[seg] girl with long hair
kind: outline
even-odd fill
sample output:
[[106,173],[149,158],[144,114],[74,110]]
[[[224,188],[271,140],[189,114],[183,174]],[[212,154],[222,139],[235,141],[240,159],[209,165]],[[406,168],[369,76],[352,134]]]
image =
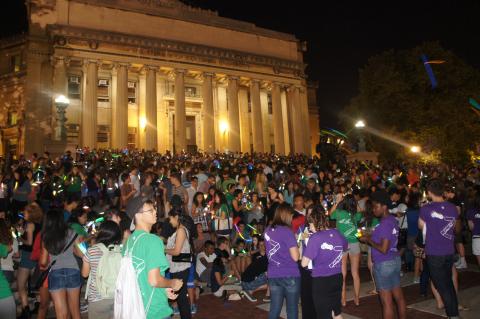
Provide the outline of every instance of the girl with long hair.
[[[342,256],[348,247],[347,241],[338,230],[330,228],[329,220],[322,206],[316,205],[311,211],[307,218],[310,232],[313,233],[309,238],[303,254],[301,266],[311,268],[312,284],[311,294],[313,298],[313,302],[317,319],[323,319],[332,318],[332,312],[334,318],[341,318],[341,305],[343,280],[342,271],[342,262],[345,262]],[[310,264],[311,260],[314,263]]]
[[356,236],[358,225],[362,218],[362,214],[357,212],[357,203],[353,195],[349,194],[344,196],[337,194],[336,202],[331,210],[330,219],[336,220],[336,227],[341,234],[348,240],[348,249],[347,253],[343,255],[342,266],[343,281],[342,296],[342,306],[346,306],[346,287],[347,265],[347,258],[350,262],[350,270],[353,278],[354,292],[354,302],[357,307],[359,305],[360,285],[360,279],[359,272],[361,252],[359,243]]
[[215,195],[214,209],[215,213],[214,225],[217,236],[229,237],[231,233],[232,227],[233,229],[232,221],[230,217],[231,213],[224,194],[220,192],[216,192]]
[[181,319],[187,319],[191,318],[191,308],[189,299],[187,296],[187,287],[186,283],[188,282],[190,269],[192,265],[193,255],[193,240],[192,235],[189,230],[189,225],[186,225],[186,217],[181,209],[172,209],[169,213],[169,224],[175,229],[175,233],[168,238],[165,252],[170,265],[170,274],[173,279],[181,279],[185,283],[178,293],[177,303]]
[[24,225],[24,232],[18,241],[23,244],[19,246],[20,254],[20,264],[17,273],[17,279],[18,291],[22,309],[22,314],[28,316],[29,311],[28,304],[27,282],[29,277],[37,265],[37,262],[31,260],[31,256],[35,237],[41,230],[41,226],[43,215],[43,213],[39,205],[35,201],[26,207],[25,206],[24,215],[25,222]]
[[40,258],[40,264],[44,267],[46,267],[50,258],[50,261],[57,260],[52,267],[48,277],[48,286],[55,306],[56,318],[63,319],[71,318],[74,319],[80,319],[80,296],[81,278],[78,264],[74,256],[83,257],[83,254],[78,250],[77,246],[79,243],[76,233],[68,227],[61,212],[54,210],[50,210],[46,214],[42,231],[42,236],[43,246]]
[[284,300],[286,298],[286,303],[287,319],[294,319],[298,318],[298,307],[300,292],[300,274],[297,262],[300,256],[295,236],[291,229],[291,225],[293,214],[293,210],[288,204],[284,203],[278,206],[271,224],[265,231],[265,236],[267,255],[269,260],[267,273],[271,302],[269,314],[269,319],[277,319],[280,314]]
[[99,263],[105,251],[109,250],[113,250],[120,253],[120,245],[122,242],[122,235],[119,227],[114,221],[106,221],[101,224],[95,238],[95,245],[89,247],[83,258],[82,275],[84,278],[89,277],[88,283],[88,291],[87,298],[89,303],[88,314],[88,319],[107,319],[111,318],[114,310],[114,299],[104,299],[98,290],[96,273],[97,274]]

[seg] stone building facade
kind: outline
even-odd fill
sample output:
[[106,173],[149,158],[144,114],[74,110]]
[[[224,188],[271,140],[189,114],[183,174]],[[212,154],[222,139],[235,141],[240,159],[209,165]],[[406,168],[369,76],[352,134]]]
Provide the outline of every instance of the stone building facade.
[[[0,109],[1,153],[30,154],[46,150],[82,147],[155,149],[159,151],[207,151],[302,153],[312,154],[317,143],[319,124],[314,85],[307,85],[303,57],[306,46],[292,35],[259,28],[253,24],[221,17],[215,12],[190,7],[177,0],[26,0],[29,24],[28,33],[0,41]],[[59,124],[55,98],[64,94],[70,101],[66,109],[66,138],[59,139],[55,131]]]

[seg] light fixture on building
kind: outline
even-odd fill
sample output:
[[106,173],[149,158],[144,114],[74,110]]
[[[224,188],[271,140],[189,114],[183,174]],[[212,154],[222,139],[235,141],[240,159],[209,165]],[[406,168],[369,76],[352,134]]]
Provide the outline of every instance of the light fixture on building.
[[220,132],[221,134],[225,134],[228,131],[229,127],[228,122],[224,120],[222,120],[221,122],[220,120],[219,126]]
[[358,128],[364,128],[366,126],[364,121],[363,120],[359,120],[355,123],[355,127]]
[[56,141],[66,141],[67,137],[65,124],[67,119],[65,115],[66,111],[66,109],[69,105],[70,102],[68,98],[63,95],[58,95],[54,100],[56,108],[57,113],[55,130],[55,134],[54,136]]
[[410,151],[413,153],[419,153],[421,150],[422,149],[418,146],[415,145],[410,147]]
[[147,121],[145,117],[141,116],[143,117],[140,117],[140,128],[141,130],[145,130],[147,125]]
[[68,98],[63,95],[58,95],[55,99],[55,103],[58,104],[64,104],[69,105],[70,102]]

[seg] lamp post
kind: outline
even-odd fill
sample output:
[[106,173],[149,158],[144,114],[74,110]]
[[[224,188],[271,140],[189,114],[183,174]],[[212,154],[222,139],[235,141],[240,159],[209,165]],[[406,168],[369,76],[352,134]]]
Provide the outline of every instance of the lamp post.
[[55,103],[57,114],[56,120],[55,135],[55,140],[60,141],[66,141],[67,136],[66,133],[66,129],[65,124],[67,119],[65,115],[66,111],[66,109],[69,105],[70,102],[68,98],[63,95],[60,95],[55,98]]
[[410,147],[410,151],[413,153],[419,153],[421,150],[422,149],[418,146],[414,145]]
[[358,120],[355,124],[355,128],[364,128],[366,125],[364,121],[362,120]]
[[[359,135],[358,148],[358,152],[366,152],[366,145],[365,141],[361,132],[359,132],[358,135]],[[355,124],[355,128],[360,130],[366,127],[366,125],[364,121],[362,120],[358,120]]]

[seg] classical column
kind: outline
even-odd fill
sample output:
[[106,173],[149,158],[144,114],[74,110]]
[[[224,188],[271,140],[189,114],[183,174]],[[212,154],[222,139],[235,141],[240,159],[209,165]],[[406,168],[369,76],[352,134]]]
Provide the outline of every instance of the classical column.
[[179,153],[186,149],[186,120],[185,99],[184,76],[186,70],[180,69],[176,69],[175,72],[175,120],[174,124],[175,126],[174,139],[175,153]]
[[239,89],[238,97],[239,99],[240,124],[241,146],[241,151],[244,153],[251,153],[250,125],[248,107],[248,90],[241,88],[243,89]]
[[228,143],[228,147],[231,152],[240,152],[241,148],[240,137],[239,109],[238,90],[238,77],[234,77],[230,76],[228,79],[228,118],[229,126]]
[[304,131],[303,127],[304,123],[302,121],[302,110],[300,94],[300,87],[296,86],[293,89],[293,105],[292,109],[293,113],[293,127],[294,143],[294,147],[295,153],[304,153],[305,149],[304,144],[305,139],[304,136]]
[[202,128],[203,136],[203,147],[205,152],[211,153],[215,152],[215,135],[214,118],[213,95],[213,90],[212,83],[213,73],[203,73],[203,87],[202,85],[203,93],[202,91],[203,99],[203,130]]
[[287,105],[289,125],[290,149],[292,153],[303,153],[303,141],[302,143],[303,135],[303,130],[301,126],[301,120],[299,102],[300,102],[299,91],[298,87],[294,86],[289,86],[287,93]]
[[253,144],[254,152],[264,152],[263,134],[261,105],[260,96],[260,81],[252,78],[250,88],[251,104],[252,126]]
[[[58,56],[53,58],[52,62],[53,66],[53,85],[51,123],[51,128],[57,128],[58,126],[57,119],[56,121],[58,111],[56,105],[55,100],[58,96],[62,95],[67,97],[68,94],[67,89],[67,80],[66,61],[65,57]],[[61,140],[61,133],[56,129],[53,135],[53,139],[59,141]]]
[[260,92],[261,112],[262,130],[264,131],[262,132],[263,138],[263,144],[264,148],[263,152],[267,153],[271,152],[271,125],[269,117],[269,109],[268,94],[267,90],[262,90],[261,88]]
[[310,127],[310,123],[308,107],[308,101],[307,92],[305,87],[302,87],[300,91],[300,98],[301,104],[300,102],[302,113],[302,122],[304,142],[304,150],[305,154],[310,155],[312,154],[312,145]]
[[92,149],[96,147],[97,131],[97,96],[98,76],[97,74],[98,64],[96,60],[85,60],[84,65],[83,105],[82,112],[81,134],[82,140],[82,146]]
[[283,125],[283,121],[281,100],[281,96],[280,85],[274,82],[272,85],[272,105],[273,127],[274,142],[275,148],[275,152],[279,154],[285,154],[285,146]]
[[146,107],[145,114],[146,118],[145,149],[150,150],[157,149],[158,145],[157,138],[157,115],[156,76],[156,72],[157,68],[153,66],[146,66]]
[[116,94],[112,94],[112,147],[116,149],[122,149],[127,147],[128,143],[128,64],[124,63],[119,63],[115,65],[116,73],[116,81],[111,81],[116,83],[114,90]]

